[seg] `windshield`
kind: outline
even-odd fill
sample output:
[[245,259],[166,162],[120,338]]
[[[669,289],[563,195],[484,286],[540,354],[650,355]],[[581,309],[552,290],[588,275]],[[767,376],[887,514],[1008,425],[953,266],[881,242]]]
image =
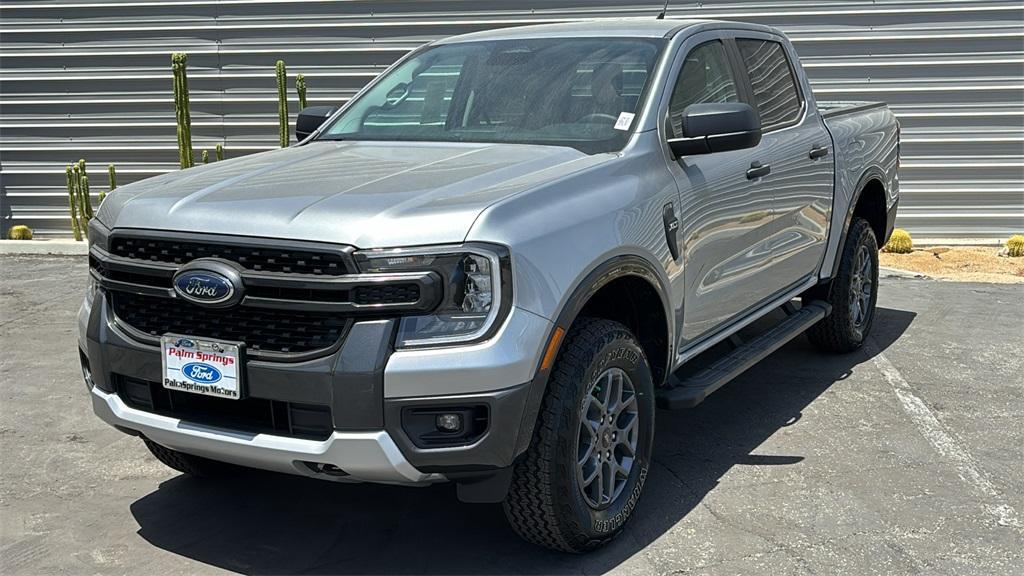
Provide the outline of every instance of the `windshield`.
[[553,38],[470,42],[439,45],[418,53],[387,74],[321,133],[320,139],[466,142],[500,142],[572,146],[590,154],[622,149],[631,130],[640,100],[662,44],[661,40],[617,38]]

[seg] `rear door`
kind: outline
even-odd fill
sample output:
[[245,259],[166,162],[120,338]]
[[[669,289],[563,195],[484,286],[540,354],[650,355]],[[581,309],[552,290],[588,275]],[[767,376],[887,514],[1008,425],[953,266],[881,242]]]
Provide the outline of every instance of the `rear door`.
[[[770,162],[770,148],[763,143],[753,148],[669,159],[669,168],[678,183],[680,194],[679,218],[684,264],[683,276],[685,285],[680,334],[683,347],[735,319],[767,298],[772,291],[765,275],[769,273],[772,192],[769,186],[771,177],[755,177],[748,175],[753,162]],[[681,120],[686,106],[699,103],[739,102],[742,98],[739,70],[728,46],[730,31],[699,33],[687,40],[674,67],[676,76],[669,78],[670,94],[665,116],[665,130],[668,138],[682,136]]]
[[830,137],[813,103],[809,86],[801,82],[796,69],[796,55],[788,43],[775,35],[752,32],[738,32],[735,41],[736,55],[744,70],[747,98],[760,114],[763,134],[762,143],[770,152],[771,177],[768,181],[773,197],[773,219],[768,244],[772,259],[771,273],[766,276],[774,291],[781,291],[805,280],[819,269],[826,247],[833,195],[833,160]]

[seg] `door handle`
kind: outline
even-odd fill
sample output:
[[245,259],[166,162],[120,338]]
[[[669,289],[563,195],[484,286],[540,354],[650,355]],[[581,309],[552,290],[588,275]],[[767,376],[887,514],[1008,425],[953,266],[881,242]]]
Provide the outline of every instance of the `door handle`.
[[828,155],[829,151],[827,147],[823,146],[814,146],[809,153],[809,159],[817,159]]
[[754,161],[746,172],[746,176],[748,180],[756,179],[768,175],[771,171],[770,165],[763,165],[759,162]]

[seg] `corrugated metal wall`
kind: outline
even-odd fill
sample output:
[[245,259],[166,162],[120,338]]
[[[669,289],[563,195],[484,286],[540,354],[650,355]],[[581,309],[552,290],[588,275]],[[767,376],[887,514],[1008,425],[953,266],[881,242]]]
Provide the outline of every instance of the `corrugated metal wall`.
[[[0,6],[0,175],[3,230],[13,223],[29,223],[40,235],[67,235],[63,166],[83,156],[93,167],[93,190],[106,181],[101,168],[113,161],[123,183],[177,168],[176,139],[172,106],[169,53],[188,51],[194,142],[198,151],[224,141],[229,157],[271,148],[276,145],[275,60],[285,59],[291,76],[300,71],[308,77],[311,104],[341,103],[400,55],[430,39],[488,28],[589,18],[654,16],[662,2],[539,0],[425,0],[413,1],[325,0],[114,1],[4,0]],[[821,100],[867,99],[888,101],[903,123],[903,199],[899,224],[920,236],[1003,236],[1024,230],[1024,14],[1020,1],[752,1],[671,2],[669,16],[745,20],[778,26],[792,37]]]

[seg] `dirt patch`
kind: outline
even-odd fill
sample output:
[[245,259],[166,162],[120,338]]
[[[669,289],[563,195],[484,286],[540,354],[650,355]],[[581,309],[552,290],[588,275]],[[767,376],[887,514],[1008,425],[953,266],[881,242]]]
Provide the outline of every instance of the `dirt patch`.
[[967,282],[1024,283],[1024,257],[1011,258],[999,256],[1001,248],[993,247],[932,247],[916,250],[908,254],[880,253],[880,266],[922,274],[934,278]]

